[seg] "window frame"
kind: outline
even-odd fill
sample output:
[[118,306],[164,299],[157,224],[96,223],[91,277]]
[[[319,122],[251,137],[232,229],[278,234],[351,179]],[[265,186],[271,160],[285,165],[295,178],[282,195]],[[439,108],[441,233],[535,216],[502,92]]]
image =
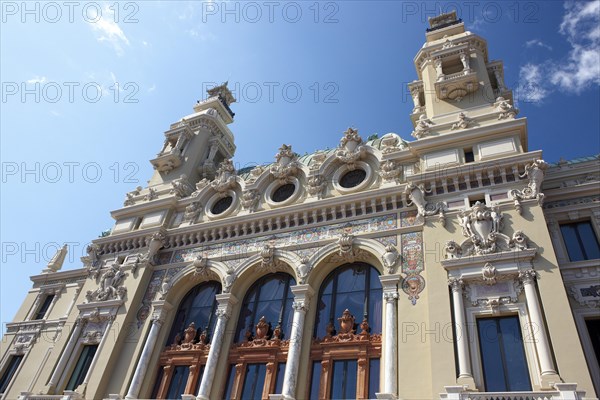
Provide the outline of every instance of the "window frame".
[[[383,284],[381,290],[382,307],[381,312],[381,332],[363,334],[360,327],[364,315],[355,316],[356,332],[342,335],[351,335],[350,340],[336,339],[340,333],[336,332],[334,336],[319,338],[316,330],[319,311],[315,305],[315,312],[312,316],[312,324],[307,324],[306,329],[310,328],[311,344],[308,364],[310,369],[307,375],[306,384],[306,396],[310,396],[313,382],[313,371],[315,363],[321,364],[319,378],[318,399],[326,399],[330,397],[333,377],[333,366],[335,361],[353,360],[357,361],[357,376],[353,379],[356,383],[356,398],[364,399],[368,398],[370,386],[370,368],[372,359],[378,359],[381,364],[382,356],[382,339],[385,317],[383,297]],[[329,271],[320,283],[318,292],[313,300],[315,304],[319,302],[327,284],[331,282],[330,278],[336,273],[341,273],[345,269],[355,264],[365,265],[370,275],[372,269],[376,271],[378,279],[382,274],[374,265],[364,262],[353,262],[339,265]],[[377,385],[381,391],[381,365],[380,363]],[[338,324],[334,323],[336,330],[338,330]],[[365,292],[372,289],[365,287]]]
[[513,316],[518,316],[526,362],[529,373],[529,377],[532,388],[539,387],[541,383],[539,374],[540,368],[535,347],[535,341],[531,335],[529,319],[525,303],[508,303],[502,305],[500,309],[495,311],[487,307],[466,307],[465,311],[466,315],[469,337],[470,352],[473,377],[477,388],[481,391],[485,391],[485,382],[483,376],[483,363],[481,358],[477,319],[482,318]]
[[[198,393],[193,393],[199,386],[209,354],[210,344],[199,342],[191,344],[182,344],[169,343],[174,329],[175,320],[180,313],[182,305],[194,291],[197,291],[195,296],[199,295],[203,288],[212,285],[217,287],[216,295],[222,293],[222,287],[221,283],[215,280],[210,280],[199,283],[190,288],[181,298],[170,322],[168,330],[165,330],[164,345],[160,351],[159,358],[156,368],[155,379],[160,379],[160,382],[155,382],[157,389],[156,393],[151,394],[158,399],[163,399],[167,394],[171,384],[175,368],[185,366],[189,368],[189,372],[185,387],[184,394],[191,394],[195,395]],[[215,296],[212,301],[211,312],[212,318],[211,322],[216,324],[216,317],[215,313],[218,306],[218,303]],[[196,326],[195,340],[201,334],[203,327]],[[210,336],[213,332],[209,332],[209,342],[212,341]],[[190,304],[193,304],[193,298]]]
[[7,354],[5,361],[0,369],[0,378],[4,378],[4,375],[8,372],[8,368],[14,358],[21,358],[17,366],[11,376],[7,379],[6,383],[6,387],[4,392],[0,392],[0,398],[5,399],[6,395],[11,389],[14,382],[15,378],[19,373],[26,359],[26,354],[14,352],[11,352]]
[[[562,227],[569,225],[578,225],[584,223],[589,223],[591,229],[594,235],[596,242],[600,249],[600,239],[598,229],[592,218],[581,218],[581,219],[565,221],[567,220],[558,221],[558,232],[560,236],[560,240],[564,254],[566,262],[571,263],[588,262],[596,260],[600,260],[600,258],[585,258],[581,260],[571,260],[571,257],[569,253],[569,247],[563,233]],[[582,245],[583,244],[579,238],[578,241],[581,249],[585,254],[585,250]]]

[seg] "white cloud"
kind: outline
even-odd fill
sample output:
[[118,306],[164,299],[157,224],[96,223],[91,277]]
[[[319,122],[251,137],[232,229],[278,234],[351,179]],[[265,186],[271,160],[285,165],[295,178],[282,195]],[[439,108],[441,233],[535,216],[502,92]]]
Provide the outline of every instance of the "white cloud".
[[38,83],[42,84],[46,82],[47,80],[48,79],[44,76],[40,77],[36,75],[35,77],[26,81],[29,84],[34,84]]
[[121,28],[115,21],[114,11],[113,11],[107,6],[102,9],[102,13],[97,20],[89,23],[92,29],[96,34],[98,42],[105,42],[112,46],[116,53],[116,54],[120,56],[124,54],[123,44],[129,46],[129,41]]
[[56,117],[60,117],[61,115],[60,113],[54,110],[52,110],[51,109],[50,114]]
[[191,37],[200,39],[202,41],[211,41],[216,40],[217,36],[210,32],[203,33],[198,31],[198,30],[193,28],[186,31]]
[[535,47],[535,46],[544,48],[550,50],[552,50],[552,47],[538,39],[533,39],[526,42],[525,43],[525,47],[530,48]]
[[519,74],[519,85],[517,89],[517,98],[519,102],[540,103],[550,92],[545,84],[542,69],[539,65],[531,64],[527,64],[521,67]]
[[147,89],[148,93],[150,93],[156,90],[156,86],[155,84],[151,84],[153,85]]
[[[550,60],[537,64],[529,64],[522,66],[520,71],[519,96],[522,101],[540,102],[555,89],[570,93],[578,93],[592,86],[600,85],[600,0],[590,2],[565,2],[565,13],[559,29],[560,33],[565,36],[571,47],[564,59],[560,60]],[[525,43],[525,47],[539,46],[544,47],[543,42],[535,39]]]

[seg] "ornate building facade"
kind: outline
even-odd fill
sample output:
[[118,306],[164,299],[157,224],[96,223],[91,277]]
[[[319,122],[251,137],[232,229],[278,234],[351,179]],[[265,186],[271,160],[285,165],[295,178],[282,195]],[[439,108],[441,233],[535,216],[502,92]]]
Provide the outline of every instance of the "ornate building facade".
[[67,249],[61,249],[40,275],[32,276],[33,286],[13,322],[8,325],[0,356],[0,393],[3,399],[338,399],[593,399],[600,390],[600,306],[599,263],[600,203],[598,157],[548,165],[539,150],[528,150],[527,122],[513,105],[511,90],[504,85],[502,61],[489,61],[486,40],[467,30],[453,12],[430,19],[425,44],[414,58],[418,79],[408,85],[414,101],[412,142],[393,133],[366,142],[355,128],[343,133],[338,148],[299,157],[288,144],[280,147],[273,164],[235,171],[232,161],[236,148],[231,130],[233,96],[225,84],[209,91],[207,99],[195,105],[193,113],[170,125],[158,155],[151,161],[155,171],[147,187],[128,192],[123,207],[111,213],[116,222],[110,234],[93,241],[80,269],[60,271]]

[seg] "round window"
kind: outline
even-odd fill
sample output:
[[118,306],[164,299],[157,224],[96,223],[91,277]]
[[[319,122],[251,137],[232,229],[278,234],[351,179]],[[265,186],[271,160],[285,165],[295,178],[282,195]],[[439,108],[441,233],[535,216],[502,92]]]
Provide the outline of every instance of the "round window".
[[293,183],[289,183],[280,186],[275,190],[271,196],[271,199],[275,202],[282,202],[286,200],[291,197],[294,193],[296,187]]
[[227,196],[215,202],[211,209],[212,214],[217,215],[222,213],[228,209],[231,205],[233,201],[233,197],[229,196]]
[[346,188],[352,188],[357,186],[365,180],[367,174],[365,170],[361,169],[356,169],[351,171],[350,171],[343,175],[340,179],[339,183],[341,187]]

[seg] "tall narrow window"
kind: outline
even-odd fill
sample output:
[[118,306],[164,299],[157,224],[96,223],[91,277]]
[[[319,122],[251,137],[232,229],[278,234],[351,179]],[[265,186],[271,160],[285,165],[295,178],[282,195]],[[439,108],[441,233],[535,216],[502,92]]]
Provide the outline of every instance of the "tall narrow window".
[[45,297],[44,301],[36,313],[34,319],[37,320],[44,319],[49,308],[55,296],[54,294],[50,294]]
[[353,398],[360,399],[373,398],[375,393],[379,392],[379,359],[381,354],[382,304],[382,290],[378,271],[373,267],[364,263],[352,263],[337,268],[325,279],[319,291],[313,343],[311,347],[312,370],[310,388],[310,399],[340,399]]
[[522,391],[531,391],[531,386],[528,368],[524,350],[518,316],[508,316],[510,317],[486,318],[477,319],[477,323],[485,388],[489,392]]
[[164,399],[181,398],[181,394],[196,394],[200,384],[208,356],[210,339],[217,319],[215,314],[217,306],[216,297],[221,291],[221,286],[219,282],[212,281],[202,283],[191,289],[183,298],[175,314],[167,340],[166,347],[160,355],[159,364],[161,368],[160,381],[154,394],[155,398]]
[[600,258],[600,246],[590,221],[582,221],[582,222],[563,224],[560,225],[561,231],[567,250],[570,261],[577,261],[597,259]]
[[279,393],[282,387],[293,315],[291,286],[295,286],[295,280],[289,275],[285,273],[273,273],[265,276],[254,283],[247,292],[243,301],[235,334],[235,343],[229,354],[229,361],[232,366],[225,394],[225,399],[262,399],[264,394]]
[[588,332],[597,361],[600,363],[600,319],[596,318],[594,319],[588,319],[585,321]]
[[79,358],[77,362],[65,389],[66,390],[75,390],[78,386],[82,384],[88,371],[90,366],[97,351],[98,345],[84,345]]
[[6,392],[8,386],[17,370],[23,358],[23,355],[15,355],[11,356],[7,366],[4,371],[0,380],[0,395]]

